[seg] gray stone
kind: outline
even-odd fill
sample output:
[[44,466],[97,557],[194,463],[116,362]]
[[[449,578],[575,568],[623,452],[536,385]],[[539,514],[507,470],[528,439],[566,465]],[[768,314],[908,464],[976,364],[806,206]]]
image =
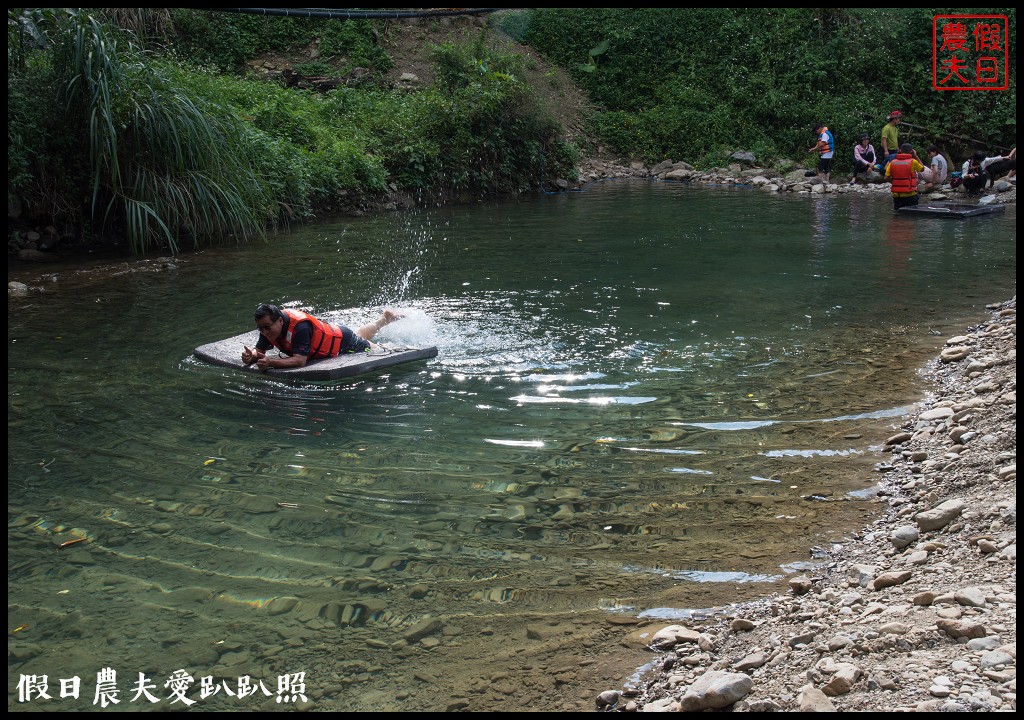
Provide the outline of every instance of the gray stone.
[[937,407],[920,413],[919,419],[923,421],[928,421],[944,419],[954,415],[954,410],[950,407]]
[[764,665],[767,661],[767,655],[760,650],[750,654],[733,664],[732,668],[738,672],[742,672],[758,668]]
[[1002,650],[990,650],[982,653],[980,663],[983,668],[993,668],[999,665],[1010,665],[1015,663],[1015,657],[1009,653]]
[[959,499],[953,499],[947,501],[932,509],[922,512],[915,516],[915,521],[920,529],[924,532],[940,529],[944,527],[961,514],[965,506],[964,501]]
[[861,669],[854,665],[847,663],[841,663],[832,679],[822,688],[822,692],[828,696],[835,696],[848,693],[852,690],[853,686],[860,677],[862,673]]
[[911,571],[894,571],[883,573],[878,576],[868,585],[868,589],[878,590],[897,585],[907,582],[912,576]]
[[689,687],[680,701],[680,707],[682,711],[687,712],[724,708],[733,704],[748,694],[753,686],[753,680],[746,674],[710,670],[706,672]]
[[913,526],[905,525],[897,528],[890,534],[890,540],[897,549],[902,549],[908,546],[919,538],[919,532],[917,528]]
[[674,646],[679,643],[698,643],[700,636],[698,632],[681,625],[671,625],[658,630],[654,635],[652,639],[652,645],[660,647]]
[[607,708],[614,708],[618,702],[621,694],[615,690],[606,690],[599,694],[596,700],[596,708],[599,710],[603,710]]
[[403,633],[403,637],[407,642],[412,643],[423,637],[434,633],[442,629],[443,623],[439,620],[432,618],[427,618],[419,622],[411,627]]
[[970,607],[976,607],[981,608],[986,606],[986,597],[984,592],[976,587],[969,587],[958,590],[954,593],[954,598],[960,605]]
[[965,638],[972,639],[985,637],[987,634],[984,626],[979,623],[967,620],[947,619],[941,619],[936,622],[938,629],[955,639]]
[[801,689],[797,699],[799,710],[802,712],[836,712],[836,708],[825,694],[820,690],[811,685],[806,685]]

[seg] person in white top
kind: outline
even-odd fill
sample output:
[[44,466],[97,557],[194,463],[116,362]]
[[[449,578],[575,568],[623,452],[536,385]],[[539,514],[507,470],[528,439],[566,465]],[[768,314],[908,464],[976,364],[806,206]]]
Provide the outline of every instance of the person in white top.
[[924,189],[941,188],[948,176],[948,164],[946,159],[939,151],[938,147],[933,144],[927,148],[928,160],[928,167],[920,173],[920,178],[926,185]]

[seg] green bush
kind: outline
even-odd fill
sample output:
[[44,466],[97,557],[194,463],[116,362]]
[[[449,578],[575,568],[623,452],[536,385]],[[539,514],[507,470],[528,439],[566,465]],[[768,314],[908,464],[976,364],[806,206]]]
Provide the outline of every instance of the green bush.
[[[538,183],[540,178],[572,174],[573,168],[564,166],[571,154],[558,144],[559,129],[553,120],[544,116],[533,101],[529,88],[522,80],[522,57],[488,52],[481,41],[467,46],[442,45],[436,48],[432,56],[437,64],[438,87],[448,101],[448,108],[435,115],[433,131],[437,137],[446,139],[442,161],[449,184],[455,189],[472,192],[503,192],[524,190]],[[548,152],[555,147],[559,149],[554,153]]]
[[338,75],[338,71],[330,63],[322,61],[316,61],[307,63],[296,63],[293,67],[294,71],[300,75],[306,77],[325,77]]
[[343,97],[345,93],[326,96],[311,92],[287,89],[272,82],[193,72],[187,80],[191,91],[204,97],[218,97],[250,128],[252,138],[261,138],[257,164],[270,180],[280,200],[294,212],[301,207],[306,215],[313,214],[319,204],[334,205],[343,190],[359,193],[377,193],[386,189],[386,174],[380,159],[369,154],[369,141],[349,115],[339,111],[334,97]]
[[248,61],[264,53],[280,53],[297,54],[317,43],[318,55],[314,64],[320,68],[327,68],[325,72],[302,72],[307,75],[344,75],[356,67],[365,67],[379,74],[389,70],[393,61],[378,44],[373,24],[365,20],[326,20],[267,16],[188,9],[174,9],[172,15],[175,31],[168,41],[183,55],[200,64],[210,64],[225,72],[237,71]]
[[320,56],[338,62],[345,73],[356,67],[365,67],[379,74],[387,72],[392,66],[392,61],[389,55],[378,45],[372,23],[365,20],[353,20],[349,21],[329,20],[324,25],[321,31],[319,46]]

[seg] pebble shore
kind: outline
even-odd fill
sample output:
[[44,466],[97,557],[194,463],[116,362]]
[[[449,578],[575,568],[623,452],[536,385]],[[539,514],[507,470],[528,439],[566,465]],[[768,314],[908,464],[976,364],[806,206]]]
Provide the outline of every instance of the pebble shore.
[[[891,186],[882,175],[874,173],[868,182],[860,180],[855,184],[849,184],[847,175],[835,175],[828,184],[815,177],[807,177],[805,168],[796,164],[795,168],[782,173],[779,169],[752,166],[752,155],[747,162],[735,162],[726,167],[698,170],[688,163],[667,160],[651,165],[638,161],[590,159],[577,168],[578,183],[558,179],[556,188],[562,190],[577,190],[589,183],[613,179],[621,180],[637,179],[724,186],[749,186],[765,193],[825,195],[850,193],[876,195],[886,198],[891,197]],[[1016,178],[998,180],[989,187],[975,194],[966,193],[962,187],[954,189],[949,184],[922,193],[922,199],[929,202],[949,202],[986,205],[1016,203]],[[794,166],[790,161],[782,161],[782,167]]]
[[599,693],[594,702],[598,711],[824,711],[1008,712],[1016,710],[1016,394],[1015,379],[1016,299],[988,306],[992,320],[947,340],[941,353],[923,372],[935,389],[919,411],[886,441],[892,458],[877,465],[883,514],[869,527],[822,551],[816,570],[791,579],[788,593],[725,609],[704,620],[642,628],[633,633],[654,652],[648,671],[628,686]]

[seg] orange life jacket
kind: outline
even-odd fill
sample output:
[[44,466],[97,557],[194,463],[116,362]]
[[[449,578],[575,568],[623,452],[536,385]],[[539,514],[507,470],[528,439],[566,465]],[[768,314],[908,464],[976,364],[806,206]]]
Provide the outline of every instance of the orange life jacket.
[[819,154],[823,155],[833,151],[834,149],[834,137],[827,127],[825,126],[821,127],[822,132],[819,135],[819,142],[821,142],[820,135],[823,134],[828,138],[824,141],[825,145],[819,149]]
[[891,193],[895,194],[900,193],[915,193],[917,189],[917,174],[913,169],[913,164],[914,160],[911,154],[900,153],[890,163],[890,175],[892,182]]
[[287,309],[282,311],[289,317],[288,329],[273,344],[280,350],[289,356],[293,354],[293,333],[299,322],[310,320],[313,329],[308,360],[333,357],[338,355],[342,346],[343,334],[341,328],[322,321],[304,312]]

